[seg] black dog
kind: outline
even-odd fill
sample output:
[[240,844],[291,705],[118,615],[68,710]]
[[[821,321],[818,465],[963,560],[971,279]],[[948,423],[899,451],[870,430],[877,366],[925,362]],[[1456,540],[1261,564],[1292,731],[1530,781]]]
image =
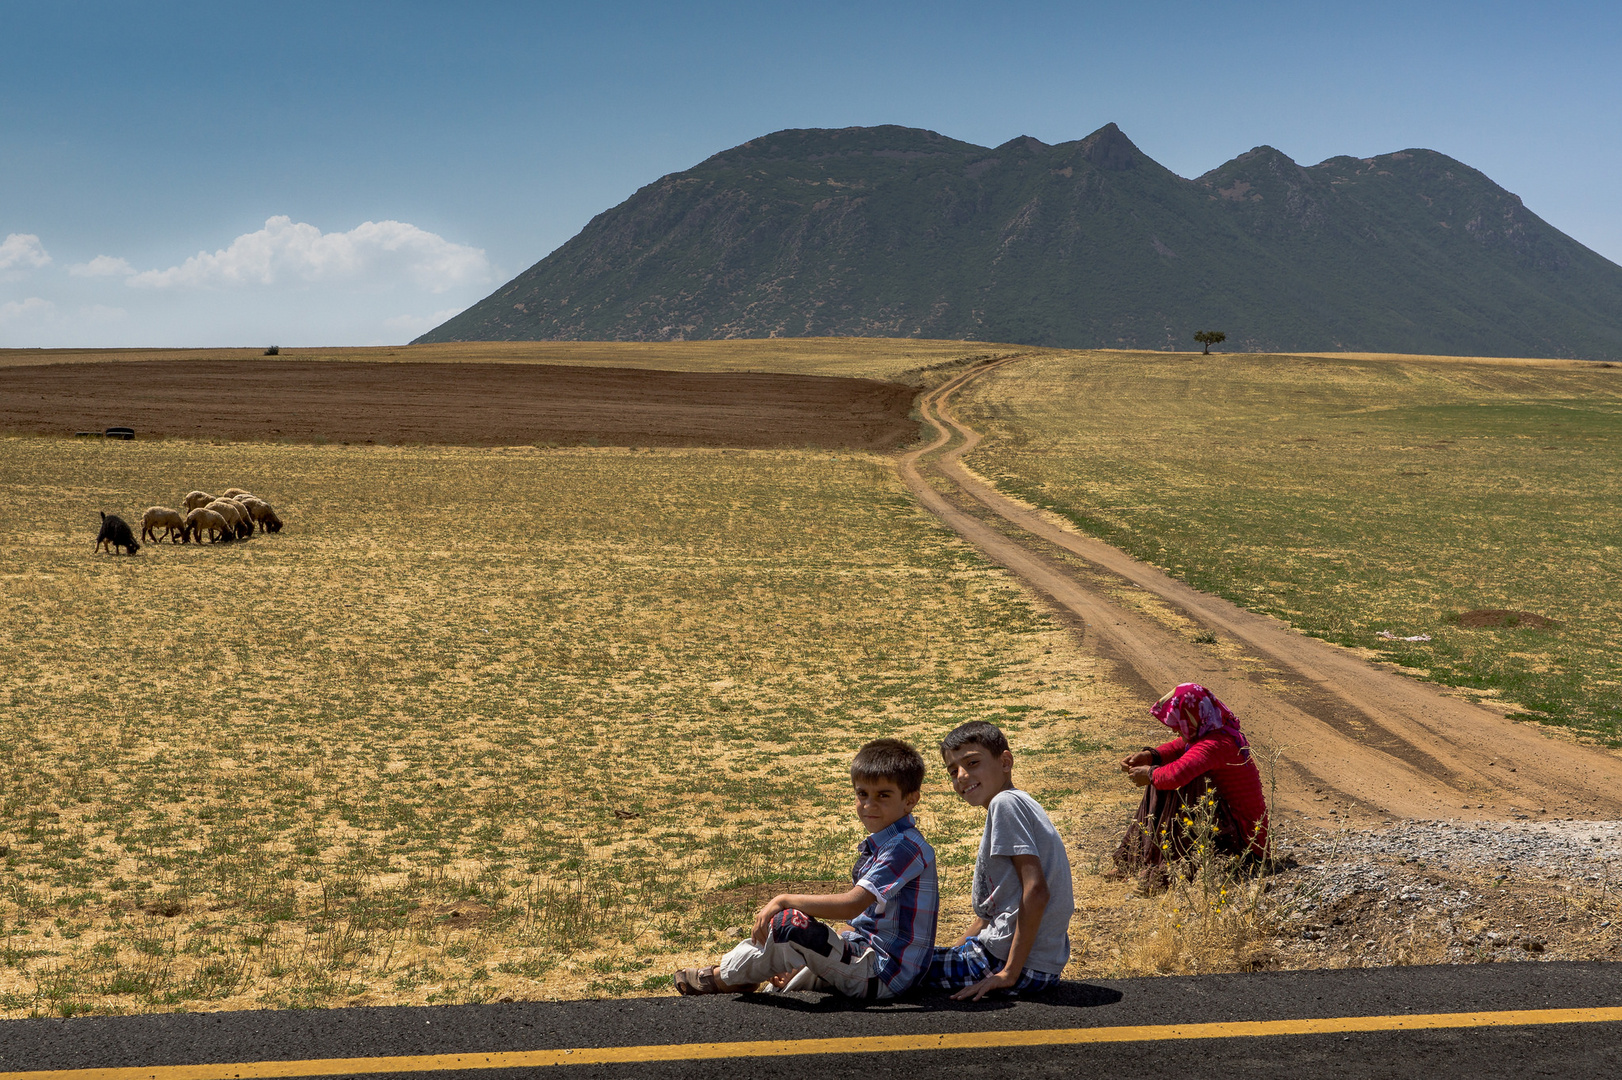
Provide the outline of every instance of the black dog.
[[107,547],[108,552],[112,554],[114,546],[124,548],[129,555],[134,555],[140,548],[129,525],[118,516],[109,516],[101,511],[102,524],[96,541],[95,550],[100,551],[104,543]]

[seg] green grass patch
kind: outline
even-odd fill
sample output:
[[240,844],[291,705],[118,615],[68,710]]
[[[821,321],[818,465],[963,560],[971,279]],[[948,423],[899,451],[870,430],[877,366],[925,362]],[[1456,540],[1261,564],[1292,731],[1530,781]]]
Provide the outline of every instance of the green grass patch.
[[[1366,648],[1435,680],[1515,704],[1527,715],[1613,747],[1622,745],[1622,629],[1613,602],[1622,580],[1622,385],[1615,370],[1589,365],[1335,359],[1282,356],[1083,353],[1036,358],[999,370],[970,389],[960,409],[989,438],[968,462],[1011,493],[1058,512],[1080,527],[1200,588],[1339,644]],[[1497,609],[1542,615],[1556,626],[1473,627],[1459,623],[1461,613]],[[1381,639],[1381,630],[1400,638],[1430,634],[1427,643]]]

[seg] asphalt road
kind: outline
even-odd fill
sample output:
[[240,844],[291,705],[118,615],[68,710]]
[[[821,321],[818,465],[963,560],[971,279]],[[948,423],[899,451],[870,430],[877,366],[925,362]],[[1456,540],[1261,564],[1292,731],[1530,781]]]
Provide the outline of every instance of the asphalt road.
[[[1044,999],[958,1004],[938,997],[864,1007],[817,995],[761,995],[568,1002],[15,1020],[0,1022],[0,1076],[24,1071],[136,1067],[157,1080],[188,1074],[187,1065],[697,1043],[852,1038],[944,1032],[975,1033],[1315,1018],[1622,1006],[1622,964],[1523,963],[1138,979],[1069,984]],[[941,1075],[955,1077],[1036,1077],[1077,1075],[1299,1077],[1622,1077],[1622,1023],[1612,1022],[1136,1041],[1097,1044],[988,1047],[440,1071],[378,1072],[376,1064],[330,1067],[325,1075],[501,1077],[733,1077]]]

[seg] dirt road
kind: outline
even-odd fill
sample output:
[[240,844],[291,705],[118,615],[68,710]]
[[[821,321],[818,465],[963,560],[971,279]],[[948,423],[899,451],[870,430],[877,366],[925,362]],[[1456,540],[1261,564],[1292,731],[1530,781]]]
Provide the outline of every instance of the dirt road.
[[[1262,756],[1277,755],[1278,806],[1284,817],[1323,821],[1376,818],[1479,819],[1566,817],[1614,819],[1622,815],[1622,758],[1574,744],[1368,661],[1347,650],[1295,632],[1284,623],[1198,591],[1057,520],[1054,516],[1007,497],[962,464],[982,438],[950,413],[951,395],[1016,357],[979,366],[926,394],[920,401],[921,414],[939,431],[933,442],[902,457],[901,475],[922,503],[990,557],[1084,621],[1089,647],[1116,660],[1141,687],[1146,704],[1180,681],[1205,683],[1235,710]],[[1123,604],[1109,593],[1134,586],[1161,600],[1179,616],[1178,625]],[[1182,627],[1189,623],[1214,632],[1225,647],[1198,645]],[[1055,549],[1083,561],[1093,573],[1077,573]]]

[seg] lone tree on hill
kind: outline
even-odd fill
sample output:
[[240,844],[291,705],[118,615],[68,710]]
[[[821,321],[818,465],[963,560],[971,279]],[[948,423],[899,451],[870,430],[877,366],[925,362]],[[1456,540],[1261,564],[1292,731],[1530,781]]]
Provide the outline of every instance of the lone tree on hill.
[[1202,330],[1193,335],[1195,342],[1204,344],[1204,354],[1209,354],[1211,345],[1223,342],[1226,338],[1226,333],[1219,331],[1206,331]]

